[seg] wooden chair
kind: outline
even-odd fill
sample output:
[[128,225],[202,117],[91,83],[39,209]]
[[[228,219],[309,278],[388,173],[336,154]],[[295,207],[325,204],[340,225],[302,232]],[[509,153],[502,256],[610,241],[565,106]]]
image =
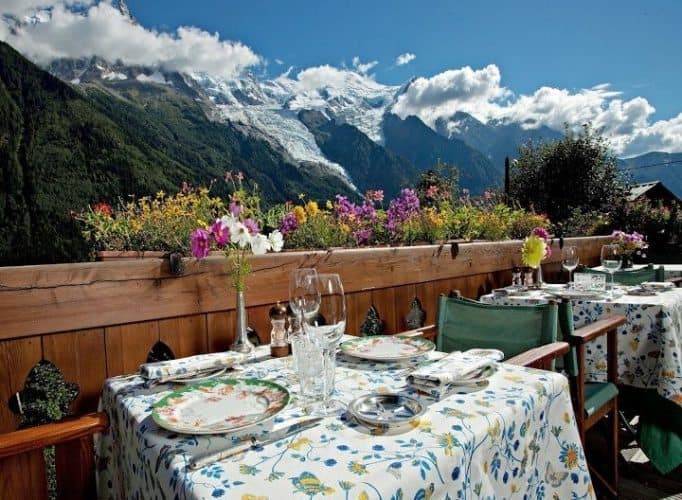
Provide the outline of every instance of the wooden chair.
[[92,435],[107,429],[108,419],[106,414],[100,412],[67,419],[55,423],[45,424],[0,435],[0,499],[24,498],[29,499],[48,499],[48,488],[42,448],[55,445],[55,458],[57,473],[57,499],[76,499],[95,498],[93,470],[94,454]]
[[[618,438],[618,361],[617,328],[627,322],[623,315],[615,315],[586,325],[578,329],[574,329],[572,305],[570,299],[559,303],[559,325],[564,339],[572,345],[572,350],[564,357],[564,368],[570,377],[572,398],[577,425],[584,446],[587,431],[594,426],[603,418],[608,416],[609,420],[608,464],[610,475],[609,479],[590,465],[592,476],[598,480],[614,498],[618,496],[618,457],[619,453]],[[603,335],[607,335],[607,383],[594,383],[586,382],[586,372],[585,347],[587,343]]]
[[443,296],[439,297],[437,346],[439,350],[448,352],[473,348],[493,348],[503,351],[508,362],[520,365],[544,369],[552,369],[553,361],[568,352],[570,346],[564,342],[557,342],[557,303],[532,306],[513,306],[491,305],[463,298],[455,293],[447,297]]

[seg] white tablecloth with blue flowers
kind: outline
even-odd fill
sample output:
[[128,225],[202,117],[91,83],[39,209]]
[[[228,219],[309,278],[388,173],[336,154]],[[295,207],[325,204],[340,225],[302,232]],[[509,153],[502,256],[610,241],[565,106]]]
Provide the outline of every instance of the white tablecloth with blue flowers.
[[[405,432],[393,435],[372,431],[343,416],[325,418],[321,424],[271,444],[191,472],[186,466],[194,453],[226,446],[231,437],[182,435],[160,429],[150,417],[152,405],[174,388],[171,383],[145,390],[141,378],[112,378],[105,382],[101,405],[110,417],[110,428],[98,441],[98,491],[101,498],[227,498],[250,499],[314,498],[368,499],[459,498],[594,498],[593,489],[575,423],[566,379],[562,375],[501,364],[487,386],[455,393],[440,401],[419,396],[428,406],[427,412]],[[415,393],[405,385],[405,374],[412,364],[362,362],[339,355],[337,371],[337,389],[334,396],[346,402],[370,391]],[[298,387],[292,372],[290,358],[269,359],[247,367],[239,376],[271,379],[290,388],[295,399],[278,419],[286,421],[302,411],[295,394]]]
[[[682,289],[674,288],[651,296],[637,296],[625,294],[612,300],[573,300],[574,326],[579,327],[610,315],[619,314],[626,316],[627,323],[618,330],[618,356],[619,382],[634,387],[657,390],[658,394],[682,406]],[[593,381],[606,381],[606,339],[602,337],[588,345],[586,350],[587,378]],[[528,295],[506,296],[489,294],[481,297],[481,302],[508,305],[524,305],[546,303],[548,299],[542,292],[534,291]]]

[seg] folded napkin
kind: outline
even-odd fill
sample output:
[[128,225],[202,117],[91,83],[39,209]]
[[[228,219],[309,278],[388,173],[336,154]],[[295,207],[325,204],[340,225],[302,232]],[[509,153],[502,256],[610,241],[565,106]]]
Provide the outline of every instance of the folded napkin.
[[438,361],[418,369],[408,376],[407,383],[418,388],[436,388],[451,384],[462,383],[479,378],[486,370],[494,367],[495,361],[487,357],[469,356],[460,352],[453,352]]
[[[232,351],[228,351],[198,355],[172,360],[141,364],[140,369],[140,374],[145,378],[151,380],[169,380],[173,378],[184,377],[188,377],[203,372],[225,368],[229,368],[242,363],[255,360],[262,359],[268,356],[270,352],[268,346],[261,346],[246,354]],[[263,349],[260,347],[265,347],[268,349]]]

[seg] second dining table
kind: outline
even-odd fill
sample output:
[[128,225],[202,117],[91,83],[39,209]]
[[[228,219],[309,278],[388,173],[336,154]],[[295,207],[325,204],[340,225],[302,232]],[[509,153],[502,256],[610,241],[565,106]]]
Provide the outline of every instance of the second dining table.
[[[193,456],[231,446],[231,436],[182,434],[160,428],[151,416],[154,405],[179,387],[171,382],[148,388],[141,376],[114,377],[105,382],[100,406],[110,416],[110,428],[98,441],[98,491],[101,498],[237,498],[246,499],[289,498],[354,498],[376,499],[431,498],[594,498],[592,483],[575,422],[566,378],[560,374],[498,363],[496,372],[484,383],[458,390],[439,401],[417,393],[406,384],[406,375],[426,361],[445,356],[435,351],[409,361],[370,361],[339,354],[334,396],[347,404],[356,397],[370,393],[398,393],[415,397],[426,406],[426,412],[406,429],[397,432],[362,426],[345,414],[324,418],[318,425],[299,431],[281,440],[193,470],[188,466]],[[284,423],[303,416],[303,406],[290,357],[267,359],[244,365],[242,370],[224,376],[263,379],[287,387],[293,400],[275,419]]]

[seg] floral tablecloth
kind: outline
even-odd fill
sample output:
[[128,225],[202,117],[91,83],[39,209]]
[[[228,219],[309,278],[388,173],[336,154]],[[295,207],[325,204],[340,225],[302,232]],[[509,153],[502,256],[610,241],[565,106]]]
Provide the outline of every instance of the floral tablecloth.
[[[404,433],[390,435],[372,431],[342,416],[325,418],[321,424],[274,443],[192,471],[186,467],[194,453],[227,446],[231,437],[182,435],[159,429],[150,416],[152,405],[174,388],[170,383],[145,390],[139,377],[107,379],[100,404],[110,417],[111,427],[98,441],[98,491],[101,498],[230,498],[249,499],[314,498],[370,499],[457,498],[594,498],[593,490],[570,403],[567,381],[562,375],[501,364],[487,386],[456,393],[438,402],[419,395],[429,410]],[[371,391],[416,394],[405,385],[405,375],[415,362],[405,364],[365,362],[339,355],[336,397],[346,402]],[[298,385],[292,372],[290,358],[278,358],[252,364],[238,376],[270,379],[291,388],[294,401],[281,415],[284,421],[302,412],[296,396]]]
[[[612,300],[573,300],[574,321],[576,328],[614,314],[623,314],[628,322],[618,330],[618,355],[619,383],[645,389],[655,389],[660,395],[682,407],[682,289],[677,288],[661,292],[654,296],[635,296],[625,294]],[[593,381],[604,381],[606,377],[606,339],[602,337],[588,345],[586,350],[587,378]],[[490,294],[481,297],[481,302],[514,305],[547,303],[548,297],[541,292],[533,292],[528,295],[512,296],[501,296]]]

